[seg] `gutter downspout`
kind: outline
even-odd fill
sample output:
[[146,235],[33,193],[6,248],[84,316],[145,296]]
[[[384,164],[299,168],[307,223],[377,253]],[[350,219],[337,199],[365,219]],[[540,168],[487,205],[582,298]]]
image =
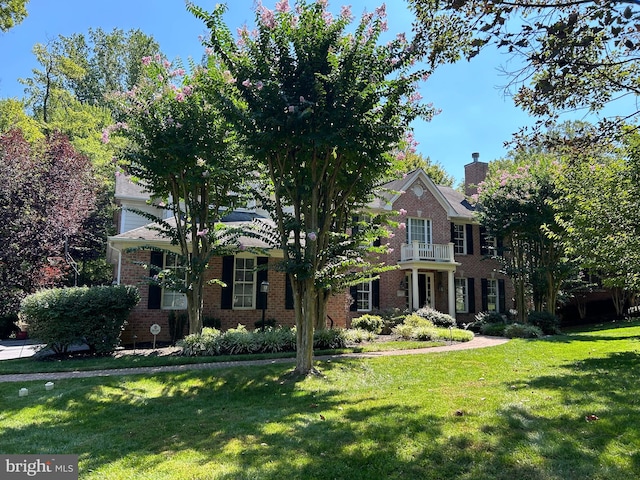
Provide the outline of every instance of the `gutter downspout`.
[[114,247],[112,243],[111,242],[108,244],[110,248],[118,253],[118,259],[116,273],[115,285],[120,285],[121,283],[121,274],[122,256],[122,251]]

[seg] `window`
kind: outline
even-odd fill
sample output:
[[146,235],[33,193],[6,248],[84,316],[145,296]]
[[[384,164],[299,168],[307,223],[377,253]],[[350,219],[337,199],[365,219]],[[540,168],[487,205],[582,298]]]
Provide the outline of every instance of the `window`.
[[[164,270],[168,272],[167,278],[172,282],[175,282],[176,288],[183,288],[186,284],[186,273],[183,265],[180,264],[178,255],[166,253],[164,257]],[[161,305],[162,309],[173,310],[179,310],[186,309],[187,305],[186,295],[184,293],[166,288],[163,287]]]
[[233,308],[238,309],[253,309],[254,307],[256,277],[255,266],[255,258],[236,257],[235,261],[233,293]]
[[453,224],[453,236],[452,241],[454,244],[454,254],[467,254],[466,239],[466,232],[464,224]]
[[432,244],[431,225],[431,221],[426,219],[412,218],[408,218],[408,224],[407,229],[408,243],[412,243],[416,241],[423,244]]
[[487,298],[487,310],[491,312],[499,312],[498,304],[499,306],[499,293],[498,280],[494,279],[487,279],[487,290],[486,294]]
[[358,284],[356,290],[356,299],[357,311],[371,311],[372,299],[372,282],[363,282],[365,283]]
[[463,313],[469,312],[469,289],[468,280],[465,278],[455,278],[455,293],[456,307],[455,305],[456,312]]

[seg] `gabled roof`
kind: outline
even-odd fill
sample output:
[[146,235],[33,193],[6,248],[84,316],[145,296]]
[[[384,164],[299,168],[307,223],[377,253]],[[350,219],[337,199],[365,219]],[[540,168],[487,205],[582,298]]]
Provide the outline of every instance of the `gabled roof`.
[[400,179],[397,179],[380,186],[381,196],[369,204],[369,207],[375,210],[392,210],[394,202],[402,196],[416,181],[420,180],[427,188],[446,212],[449,218],[463,219],[469,221],[473,220],[473,206],[469,203],[464,195],[450,187],[441,185],[436,185],[426,173],[421,169],[416,169]]
[[129,176],[120,174],[116,175],[115,186],[115,196],[116,200],[135,200],[144,201],[149,200],[150,194],[143,185],[133,182]]

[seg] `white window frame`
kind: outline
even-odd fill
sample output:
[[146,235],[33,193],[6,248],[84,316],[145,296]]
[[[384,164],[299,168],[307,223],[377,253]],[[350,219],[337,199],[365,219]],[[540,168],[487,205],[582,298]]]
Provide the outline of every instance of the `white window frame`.
[[[428,245],[432,243],[432,227],[430,219],[418,218],[411,217],[407,219],[407,239],[409,244],[413,243],[414,240]],[[418,237],[420,238],[413,238]]]
[[372,292],[373,294],[372,285],[372,281],[360,283],[356,287],[356,299],[355,299],[358,312],[367,312],[372,310]]
[[454,252],[456,254],[467,255],[466,228],[466,224],[453,223],[453,234]]
[[[187,306],[187,301],[186,294],[164,288],[161,289],[161,309],[166,310],[186,310]],[[168,270],[177,271],[182,270],[184,274],[182,277],[186,285],[186,271],[184,270],[184,266],[178,264],[178,254],[170,253],[165,252],[163,258],[164,270]]]
[[467,278],[455,278],[455,309],[456,313],[469,313],[469,284]]
[[[248,255],[236,255],[234,259],[233,286],[233,310],[250,310],[256,308],[256,288],[257,276],[256,267],[257,257]],[[247,265],[250,260],[252,264],[249,268]],[[248,287],[251,292],[249,296],[247,292]],[[239,262],[243,263],[239,268]],[[242,292],[237,291],[242,288]],[[244,301],[240,302],[241,298]]]
[[499,312],[499,285],[497,279],[487,279],[487,289],[486,293],[487,301],[487,310],[490,312]]

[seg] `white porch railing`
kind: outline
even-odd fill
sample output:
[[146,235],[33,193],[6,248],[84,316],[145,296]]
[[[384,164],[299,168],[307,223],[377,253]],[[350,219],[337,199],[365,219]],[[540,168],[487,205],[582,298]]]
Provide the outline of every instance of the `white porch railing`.
[[403,244],[401,250],[401,261],[424,261],[447,262],[454,262],[454,255],[453,244],[429,244],[414,242],[411,244]]

